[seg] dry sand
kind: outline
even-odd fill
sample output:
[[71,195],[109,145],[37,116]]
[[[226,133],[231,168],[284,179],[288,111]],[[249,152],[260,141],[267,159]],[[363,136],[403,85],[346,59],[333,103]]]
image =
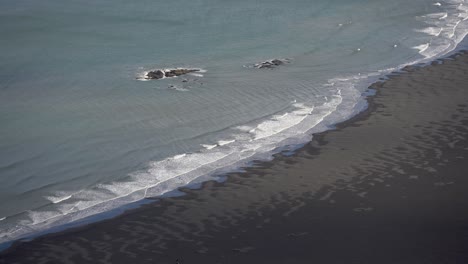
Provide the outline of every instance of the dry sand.
[[369,100],[369,109],[331,131],[315,135],[313,141],[291,156],[277,155],[272,162],[262,162],[242,173],[231,174],[225,183],[207,182],[198,190],[183,189],[188,194],[182,197],[166,198],[112,219],[57,234],[48,235],[29,242],[19,243],[0,255],[0,263],[240,263],[438,263],[468,263],[468,54],[463,52],[425,67],[407,67],[404,72],[392,75],[389,80],[374,85],[378,93]]

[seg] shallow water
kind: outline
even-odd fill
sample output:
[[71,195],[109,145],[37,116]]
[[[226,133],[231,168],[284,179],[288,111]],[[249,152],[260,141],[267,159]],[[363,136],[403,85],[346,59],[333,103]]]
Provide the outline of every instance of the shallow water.
[[[181,186],[245,165],[252,159],[266,158],[279,147],[298,144],[310,139],[311,133],[323,130],[335,123],[346,119],[365,107],[362,95],[368,83],[404,64],[426,61],[453,50],[468,32],[468,3],[464,0],[434,2],[425,0],[405,1],[236,1],[144,1],[137,4],[124,1],[75,1],[64,3],[57,1],[4,1],[0,2],[0,174],[0,242],[75,220],[150,196],[157,196]],[[147,70],[175,67],[192,67],[204,69],[200,74],[154,81],[136,80]],[[249,66],[273,58],[288,58],[290,62],[274,69],[256,69]]]

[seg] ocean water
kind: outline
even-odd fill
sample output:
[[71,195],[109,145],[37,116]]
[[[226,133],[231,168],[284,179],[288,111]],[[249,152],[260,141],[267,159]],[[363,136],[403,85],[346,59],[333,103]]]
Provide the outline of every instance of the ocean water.
[[[364,109],[367,84],[404,65],[428,61],[452,51],[468,32],[468,1],[394,0],[293,0],[289,1],[269,0],[247,1],[182,0],[170,1],[76,0],[66,1],[0,0],[0,242],[10,241],[119,207],[149,197],[159,196],[185,185],[210,179],[247,165],[254,159],[269,159],[272,153],[292,148],[311,139],[313,133],[325,130]],[[141,76],[149,70],[178,67],[199,68],[204,70],[195,74],[160,80],[142,81]],[[290,62],[273,69],[257,69],[251,65],[274,58],[286,59]]]

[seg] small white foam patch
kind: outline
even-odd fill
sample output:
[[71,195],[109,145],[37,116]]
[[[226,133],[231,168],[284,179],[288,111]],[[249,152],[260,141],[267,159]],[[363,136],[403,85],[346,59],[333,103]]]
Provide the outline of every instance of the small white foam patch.
[[47,197],[45,197],[53,203],[59,203],[69,199],[73,196],[70,195],[66,195],[68,196],[60,197],[55,197],[51,196]]
[[306,117],[306,115],[310,115],[314,108],[312,107],[307,107],[302,104],[295,104],[296,110],[290,113],[286,113],[282,115],[278,115],[274,116],[269,120],[261,123],[256,128],[251,130],[254,135],[254,140],[257,140],[277,134],[303,121]]
[[218,145],[220,146],[224,146],[235,142],[237,140],[220,140],[219,142],[218,140]]
[[204,75],[203,74],[195,73],[189,73],[189,75],[197,77],[204,77]]
[[463,19],[463,21],[467,20],[468,18],[468,6],[466,6],[462,4],[460,4],[457,8],[457,10],[461,11],[463,13],[459,13],[458,17]]
[[172,158],[174,159],[179,159],[184,157],[188,154],[183,153],[185,154],[176,155]]
[[45,198],[55,204],[65,201],[71,198],[72,198],[73,195],[72,194],[68,194],[64,192],[58,192],[53,195],[44,197]]
[[[147,74],[150,72],[148,71],[145,71],[138,73],[136,79],[140,81],[148,81],[151,79],[147,79]],[[165,78],[164,76],[163,78]]]
[[443,19],[447,18],[448,14],[447,12],[439,12],[435,13],[431,13],[426,15],[421,16],[421,18],[438,19]]
[[206,149],[210,150],[218,146],[217,144],[212,145],[206,144],[202,144],[200,145]]
[[253,128],[249,126],[245,126],[245,125],[243,126],[239,126],[235,128],[239,130],[241,131],[246,132],[247,132],[251,130]]
[[178,91],[185,92],[190,91],[189,89],[182,87],[180,87],[176,85],[172,85],[168,88],[170,89]]
[[462,21],[458,21],[454,22],[447,25],[451,26],[451,29],[448,34],[447,33],[448,38],[453,39],[451,38],[455,37],[456,31],[457,28]]
[[347,23],[340,23],[339,22],[338,27],[343,27],[345,25],[350,25],[354,22],[350,21],[345,22]]
[[427,27],[427,28],[415,30],[416,32],[420,32],[425,33],[432,36],[439,36],[441,33],[443,29],[444,28],[431,27]]
[[419,53],[421,53],[428,49],[430,44],[428,43],[424,43],[426,44],[417,45],[419,46],[414,46],[413,49],[415,49],[419,50]]
[[5,217],[1,217],[0,220],[1,221],[5,220],[7,218]]

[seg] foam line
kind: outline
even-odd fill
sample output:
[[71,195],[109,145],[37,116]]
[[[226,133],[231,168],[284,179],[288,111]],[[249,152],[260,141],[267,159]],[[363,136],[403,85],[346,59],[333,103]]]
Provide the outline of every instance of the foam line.
[[206,149],[210,150],[218,146],[217,144],[213,145],[205,144],[200,145]]
[[58,197],[54,196],[50,196],[44,197],[53,203],[55,204],[69,199],[73,196],[72,195],[68,195],[66,196]]
[[419,53],[421,53],[428,49],[430,44],[428,43],[424,44],[422,44],[414,47],[412,48],[419,50]]
[[443,29],[444,28],[428,27],[427,28],[418,30],[416,30],[416,32],[420,32],[425,33],[432,36],[439,36],[441,33]]
[[220,140],[219,142],[218,140],[218,145],[220,146],[224,146],[235,142],[237,140]]

